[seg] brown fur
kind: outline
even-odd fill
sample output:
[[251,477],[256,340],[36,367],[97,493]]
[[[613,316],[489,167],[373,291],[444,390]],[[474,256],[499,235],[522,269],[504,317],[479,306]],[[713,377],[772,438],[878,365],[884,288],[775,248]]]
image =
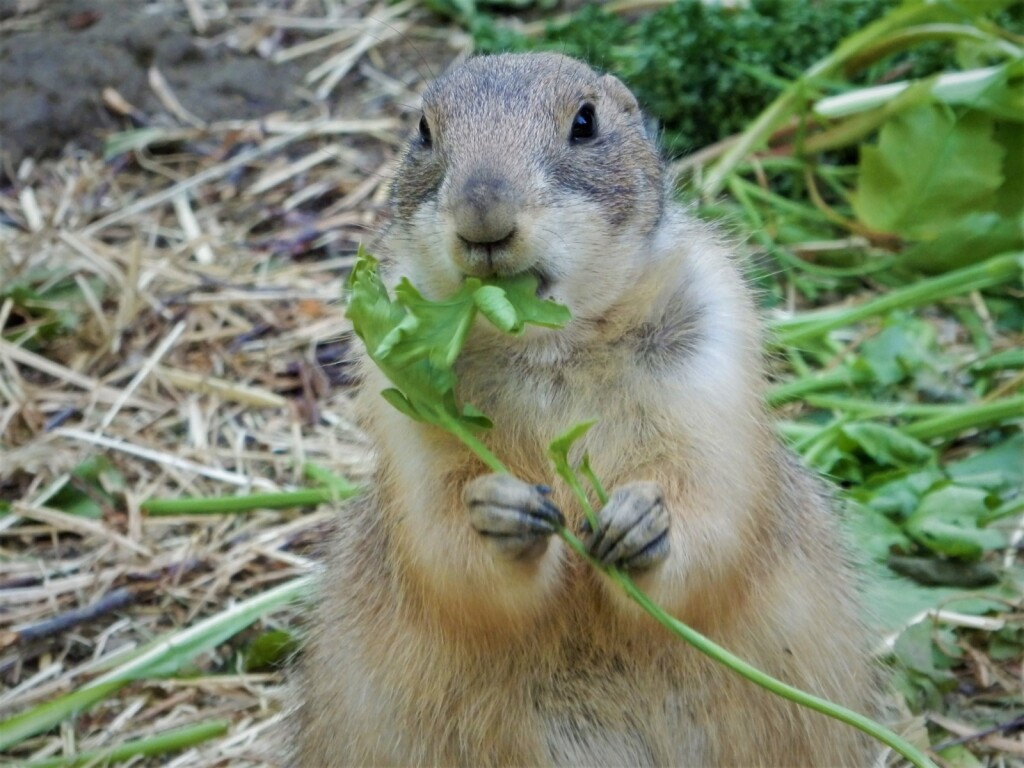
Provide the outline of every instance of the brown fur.
[[[763,410],[759,323],[731,257],[711,234],[668,201],[662,167],[633,98],[620,82],[557,54],[473,58],[433,85],[423,97],[432,142],[412,140],[394,187],[394,220],[381,245],[391,283],[404,274],[433,299],[451,292],[465,274],[535,272],[544,278],[542,292],[570,306],[574,319],[563,331],[531,330],[517,339],[477,326],[458,365],[461,398],[482,408],[497,425],[483,438],[519,479],[555,486],[553,499],[576,530],[582,515],[544,456],[548,440],[576,421],[601,419],[580,447],[609,488],[640,480],[659,483],[670,517],[668,558],[634,578],[664,608],[771,675],[855,708],[868,709],[873,689],[857,601],[828,500],[817,485],[776,442]],[[459,442],[437,429],[409,421],[378,397],[387,382],[364,360],[364,424],[379,446],[378,476],[370,496],[346,508],[340,517],[305,657],[295,754],[299,765],[867,765],[870,749],[854,730],[763,692],[671,636],[554,536],[536,556],[514,559],[497,554],[468,523],[461,488],[487,470]],[[598,140],[571,145],[568,128],[583,102],[597,107]],[[498,217],[473,219],[484,235],[462,236],[475,207],[500,206]]]

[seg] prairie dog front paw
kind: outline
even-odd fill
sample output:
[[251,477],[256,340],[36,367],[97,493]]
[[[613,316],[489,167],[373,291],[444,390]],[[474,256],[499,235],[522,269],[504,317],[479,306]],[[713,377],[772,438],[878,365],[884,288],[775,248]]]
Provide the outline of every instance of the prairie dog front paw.
[[598,528],[594,532],[587,526],[584,531],[584,542],[590,555],[605,565],[618,567],[632,571],[648,569],[664,561],[669,553],[668,530],[669,520],[660,486],[652,482],[635,482],[618,487],[612,493],[607,503],[598,513]]
[[533,485],[507,474],[488,474],[476,478],[465,485],[463,499],[468,509],[471,524],[499,553],[512,559],[525,559],[537,557],[545,551],[550,536],[565,524],[561,511],[547,498],[551,490],[543,486]]

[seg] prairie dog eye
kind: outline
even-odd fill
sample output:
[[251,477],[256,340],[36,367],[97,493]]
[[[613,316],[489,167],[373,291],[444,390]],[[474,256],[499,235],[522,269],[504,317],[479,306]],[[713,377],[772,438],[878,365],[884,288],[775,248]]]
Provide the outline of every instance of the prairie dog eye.
[[424,114],[420,119],[418,126],[419,137],[423,147],[428,148],[432,147],[432,137],[429,124]]
[[573,119],[570,134],[570,142],[575,143],[583,142],[595,137],[597,133],[597,124],[595,107],[589,103],[585,103],[580,108]]

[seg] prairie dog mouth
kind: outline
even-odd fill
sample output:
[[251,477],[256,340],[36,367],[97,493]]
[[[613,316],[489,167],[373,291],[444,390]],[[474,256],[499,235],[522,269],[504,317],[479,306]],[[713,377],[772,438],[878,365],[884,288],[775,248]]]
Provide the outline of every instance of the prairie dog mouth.
[[479,275],[466,271],[462,271],[463,279],[468,277],[489,278],[512,278],[517,276],[526,274],[531,275],[536,278],[537,284],[536,295],[541,298],[550,298],[550,293],[553,281],[545,272],[536,267],[531,267],[527,269],[510,272],[492,271],[488,274],[484,275]]
[[526,273],[535,276],[538,281],[538,285],[536,295],[541,298],[547,298],[549,297],[552,280],[546,273],[535,267],[526,270]]
[[471,240],[460,234],[456,233],[459,243],[468,251],[479,251],[490,255],[497,251],[507,250],[511,246],[516,236],[516,230],[512,229],[507,235],[496,240],[486,241],[481,241]]

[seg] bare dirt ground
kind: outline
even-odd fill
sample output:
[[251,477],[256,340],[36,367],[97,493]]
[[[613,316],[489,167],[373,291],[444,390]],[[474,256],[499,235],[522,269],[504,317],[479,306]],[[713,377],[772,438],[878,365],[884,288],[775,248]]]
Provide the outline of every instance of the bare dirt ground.
[[[16,164],[25,156],[42,157],[57,156],[69,146],[100,151],[103,136],[124,127],[124,116],[109,108],[113,90],[133,109],[140,121],[172,126],[178,117],[197,124],[214,120],[258,118],[274,112],[298,109],[305,102],[297,87],[303,72],[296,62],[274,63],[259,53],[274,43],[263,36],[239,36],[230,15],[206,20],[200,37],[181,4],[147,4],[129,0],[63,0],[38,4],[34,13],[18,12],[24,1],[0,3],[0,18],[7,28],[0,49],[0,134],[11,163]],[[170,115],[164,111],[168,101],[160,95],[172,92],[179,105]],[[169,89],[162,92],[152,85],[165,80]]]
[[[0,674],[0,722],[43,702],[79,689],[126,653],[312,570],[332,512],[329,505],[234,515],[148,515],[141,508],[149,498],[209,497],[310,486],[302,467],[309,463],[359,481],[369,462],[349,406],[351,382],[344,364],[349,328],[340,308],[341,282],[358,243],[379,226],[387,179],[424,81],[465,50],[467,40],[408,2],[92,2],[31,3],[0,2],[0,331]],[[250,642],[270,629],[301,627],[298,611],[278,610],[172,678],[139,680],[52,730],[21,743],[0,762],[78,753],[195,723],[227,719],[228,734],[152,764],[181,765],[272,764],[285,697],[279,668],[247,669],[241,661]]]

